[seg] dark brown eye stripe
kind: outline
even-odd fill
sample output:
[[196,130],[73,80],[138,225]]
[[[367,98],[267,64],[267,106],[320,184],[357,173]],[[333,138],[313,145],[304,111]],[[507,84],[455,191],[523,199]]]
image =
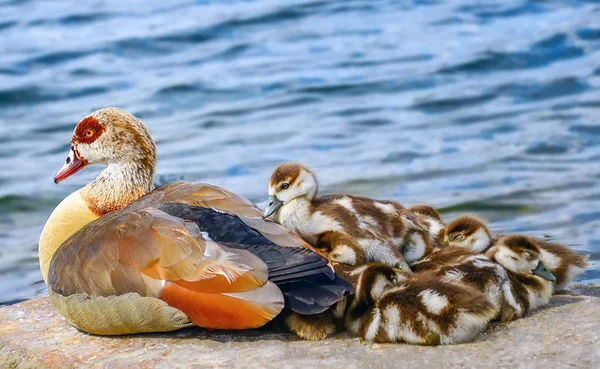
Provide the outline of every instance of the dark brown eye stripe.
[[80,121],[77,126],[75,130],[72,142],[83,143],[91,143],[95,141],[104,131],[103,127],[96,118],[89,116]]

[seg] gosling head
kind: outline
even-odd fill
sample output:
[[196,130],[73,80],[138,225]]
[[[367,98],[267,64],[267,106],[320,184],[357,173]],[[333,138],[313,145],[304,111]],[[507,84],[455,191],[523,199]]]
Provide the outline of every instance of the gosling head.
[[490,232],[484,222],[472,216],[461,216],[456,219],[446,227],[443,241],[453,246],[464,247],[476,252],[482,252],[489,248],[492,242],[492,237]]
[[500,238],[488,252],[487,255],[490,259],[495,261],[506,269],[514,273],[522,275],[535,275],[552,282],[556,281],[556,277],[550,272],[540,259],[541,252],[535,241],[528,237],[520,235],[513,235]]
[[380,263],[371,263],[362,269],[358,282],[357,289],[357,298],[369,301],[374,301],[380,298],[385,291],[396,286],[401,281],[407,279],[409,275],[405,272]]
[[262,214],[264,218],[268,218],[273,214],[282,206],[297,198],[303,197],[310,201],[314,199],[318,190],[318,183],[316,178],[312,172],[302,165],[295,163],[284,163],[276,168],[271,177],[268,190],[269,196],[266,206]]
[[439,222],[443,224],[443,221],[441,215],[432,207],[427,205],[421,204],[417,205],[415,205],[409,208],[408,210],[414,213],[420,214],[426,216]]

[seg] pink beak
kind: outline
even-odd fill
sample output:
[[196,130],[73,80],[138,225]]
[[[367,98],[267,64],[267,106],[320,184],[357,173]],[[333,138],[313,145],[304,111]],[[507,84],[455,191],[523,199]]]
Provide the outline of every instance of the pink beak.
[[65,163],[59,171],[55,174],[54,178],[54,182],[57,184],[67,178],[76,173],[88,164],[86,161],[79,158],[78,154],[74,150],[72,146],[68,156],[66,159]]

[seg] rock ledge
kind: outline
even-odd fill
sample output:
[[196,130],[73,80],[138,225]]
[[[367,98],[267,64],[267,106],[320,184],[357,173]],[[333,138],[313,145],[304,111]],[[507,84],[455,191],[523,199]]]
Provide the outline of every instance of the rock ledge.
[[[211,332],[196,328],[190,328],[167,334],[156,334],[119,337],[98,337],[79,332],[58,315],[47,297],[40,297],[0,309],[0,368],[66,368],[75,367],[98,368],[303,368],[329,367],[336,368],[394,367],[469,368],[560,368],[565,367],[600,368],[600,297],[559,295],[553,298],[550,306],[526,318],[507,324],[495,325],[473,343],[451,346],[429,347],[394,344],[363,344],[343,333],[321,342],[301,341],[291,334],[277,333],[266,330],[235,332]],[[593,296],[598,294],[600,285],[586,286]]]

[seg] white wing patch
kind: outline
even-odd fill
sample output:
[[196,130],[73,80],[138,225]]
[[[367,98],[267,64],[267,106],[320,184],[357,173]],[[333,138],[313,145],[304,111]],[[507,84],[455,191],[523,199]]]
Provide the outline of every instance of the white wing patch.
[[374,202],[374,205],[378,208],[383,212],[388,214],[392,214],[396,212],[397,211],[395,207],[391,204],[386,204],[378,202]]
[[208,241],[212,241],[212,239],[208,233],[209,232],[201,231],[201,234],[203,239]]
[[423,303],[429,312],[436,315],[440,313],[443,309],[447,307],[449,302],[446,296],[441,296],[438,292],[428,289],[420,293],[419,294]]
[[372,319],[371,323],[368,328],[365,335],[365,340],[372,341],[376,336],[379,330],[381,319],[381,314],[380,309],[376,308],[372,310]]

